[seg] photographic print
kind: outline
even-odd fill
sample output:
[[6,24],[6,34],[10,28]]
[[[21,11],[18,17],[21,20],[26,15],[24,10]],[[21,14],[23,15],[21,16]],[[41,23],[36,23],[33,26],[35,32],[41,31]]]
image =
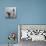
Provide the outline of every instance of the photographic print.
[[6,7],[5,10],[5,17],[8,18],[16,18],[16,7]]
[[25,24],[21,24],[19,25],[18,26],[18,37],[19,39],[18,40],[20,44],[20,46],[24,46],[28,44],[28,46],[31,46],[31,43],[38,42],[36,43],[41,42],[46,42],[46,25],[35,25]]

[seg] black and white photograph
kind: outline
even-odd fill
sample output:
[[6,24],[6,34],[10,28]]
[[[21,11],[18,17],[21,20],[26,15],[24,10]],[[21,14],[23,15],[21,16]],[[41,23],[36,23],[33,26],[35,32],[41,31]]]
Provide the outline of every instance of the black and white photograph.
[[8,18],[16,18],[16,7],[6,7],[5,10],[5,17]]

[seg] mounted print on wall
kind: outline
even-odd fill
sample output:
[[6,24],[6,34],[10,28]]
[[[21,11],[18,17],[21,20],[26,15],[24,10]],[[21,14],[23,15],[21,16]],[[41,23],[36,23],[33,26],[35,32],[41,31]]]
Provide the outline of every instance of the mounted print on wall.
[[6,16],[5,14],[6,18],[12,18],[12,19],[16,18],[16,7],[7,7],[5,8],[5,12]]

